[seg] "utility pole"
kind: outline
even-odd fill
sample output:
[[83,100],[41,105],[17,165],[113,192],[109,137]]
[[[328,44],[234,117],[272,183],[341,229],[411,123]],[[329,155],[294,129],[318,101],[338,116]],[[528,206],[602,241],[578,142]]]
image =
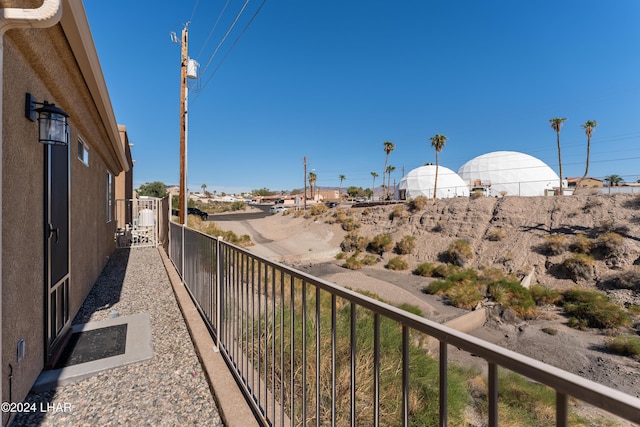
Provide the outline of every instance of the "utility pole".
[[305,212],[307,208],[307,171],[306,173],[307,167],[307,160],[306,155],[303,159],[304,165],[304,208]]
[[184,225],[187,221],[187,202],[186,189],[187,185],[186,166],[187,144],[187,109],[186,105],[187,89],[187,74],[188,52],[188,22],[182,31],[181,54],[181,74],[180,97],[180,178],[179,201],[179,223]]

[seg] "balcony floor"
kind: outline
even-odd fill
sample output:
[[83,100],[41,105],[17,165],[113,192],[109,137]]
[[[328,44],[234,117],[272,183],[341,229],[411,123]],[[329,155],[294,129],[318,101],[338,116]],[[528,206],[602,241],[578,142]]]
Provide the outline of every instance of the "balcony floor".
[[43,392],[30,393],[25,402],[36,403],[37,412],[17,414],[13,426],[108,425],[198,425],[219,426],[223,424],[206,376],[195,349],[158,249],[154,248],[118,249],[112,256],[74,320],[74,324],[88,323],[147,313],[150,318],[153,358],[96,373],[90,377]]

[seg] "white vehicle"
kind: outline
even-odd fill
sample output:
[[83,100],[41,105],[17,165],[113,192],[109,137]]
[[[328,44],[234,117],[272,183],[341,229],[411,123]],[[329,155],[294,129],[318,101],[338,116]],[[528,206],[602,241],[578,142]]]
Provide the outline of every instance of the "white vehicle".
[[270,213],[274,214],[288,210],[290,208],[280,205],[275,205],[270,208]]

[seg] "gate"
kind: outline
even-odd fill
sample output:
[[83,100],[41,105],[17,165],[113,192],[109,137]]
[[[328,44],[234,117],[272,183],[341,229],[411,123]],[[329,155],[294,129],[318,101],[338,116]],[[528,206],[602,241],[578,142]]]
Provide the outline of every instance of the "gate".
[[158,245],[158,223],[159,203],[160,199],[151,197],[141,197],[137,199],[122,199],[116,200],[116,214],[117,228],[115,241],[116,240],[116,248],[145,247],[154,247]]

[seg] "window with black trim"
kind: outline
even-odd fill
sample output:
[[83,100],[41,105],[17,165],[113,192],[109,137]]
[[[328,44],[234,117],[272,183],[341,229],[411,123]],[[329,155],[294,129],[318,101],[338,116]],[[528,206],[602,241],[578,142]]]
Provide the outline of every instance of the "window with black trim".
[[111,172],[107,172],[106,204],[107,212],[106,211],[107,222],[111,222],[113,218],[113,204],[114,204],[113,200],[114,196],[113,187],[113,175]]

